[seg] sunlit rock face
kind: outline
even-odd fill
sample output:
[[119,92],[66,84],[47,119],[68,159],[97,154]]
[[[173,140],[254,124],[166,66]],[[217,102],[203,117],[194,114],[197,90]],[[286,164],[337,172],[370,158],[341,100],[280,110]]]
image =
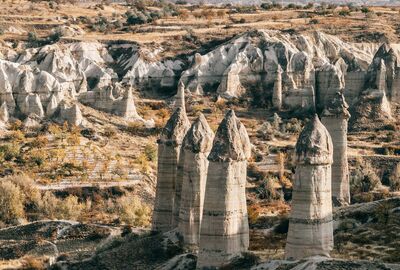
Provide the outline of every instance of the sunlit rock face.
[[331,167],[333,160],[333,147],[331,138],[327,130],[318,119],[316,115],[306,126],[301,133],[297,142],[295,149],[295,155],[296,169],[293,187],[292,208],[289,221],[289,228],[285,252],[286,259],[299,259],[317,255],[328,256],[333,247],[332,201],[331,194]]
[[177,167],[179,163],[182,142],[186,134],[190,127],[190,123],[186,115],[186,113],[182,108],[178,108],[171,116],[163,130],[158,142],[158,159],[157,180],[156,195],[152,223],[152,229],[155,231],[165,232],[173,229],[173,214],[177,177]]
[[248,135],[244,133],[243,128],[232,110],[226,114],[217,131],[210,154],[208,157],[209,163],[203,210],[203,216],[201,224],[199,250],[197,266],[199,268],[219,267],[233,257],[247,250],[249,245],[249,231],[245,191],[246,179],[245,167],[249,149],[248,138],[243,137]]
[[185,247],[191,250],[197,250],[198,248],[200,233],[200,227],[202,219],[206,182],[209,162],[207,158],[212,146],[214,135],[202,113],[195,121],[188,132],[184,140],[181,153],[181,160],[183,161],[182,170],[182,187],[181,198],[178,211],[178,225],[179,231],[182,236]]
[[300,108],[305,109],[314,108],[316,99],[323,101],[333,95],[346,84],[350,86],[346,91],[346,95],[355,99],[363,87],[365,74],[373,57],[372,51],[376,50],[376,46],[364,44],[360,46],[342,41],[336,37],[317,32],[303,35],[295,34],[290,35],[279,31],[263,30],[258,30],[242,34],[204,55],[196,54],[189,69],[183,71],[180,81],[184,83],[185,89],[195,94],[201,94],[213,88],[222,97],[227,99],[240,97],[244,94],[256,91],[263,93],[262,97],[269,100],[276,109],[280,107],[280,95],[282,100],[282,106],[291,109]]
[[348,110],[348,106],[342,93],[341,92],[337,92],[335,97],[333,97],[326,107],[322,114],[321,121],[329,132],[331,136],[333,144],[333,153],[332,176],[332,198],[334,206],[350,205],[350,192],[349,173],[347,153],[347,141],[348,121],[350,117],[350,114]]

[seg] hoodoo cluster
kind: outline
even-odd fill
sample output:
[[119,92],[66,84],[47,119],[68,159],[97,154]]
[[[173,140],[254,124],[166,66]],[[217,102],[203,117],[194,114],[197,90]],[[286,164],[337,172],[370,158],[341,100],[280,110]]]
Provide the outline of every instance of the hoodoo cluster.
[[[177,230],[182,237],[186,249],[198,253],[197,267],[209,269],[221,266],[249,248],[249,230],[245,191],[247,171],[247,162],[251,154],[251,145],[246,129],[236,116],[233,110],[229,110],[220,124],[215,136],[202,113],[191,125],[185,111],[184,91],[181,87],[176,97],[175,104],[176,109],[164,128],[159,140],[158,163],[158,178],[153,219],[153,230],[163,232]],[[339,91],[327,100],[325,108],[322,113],[322,123],[317,115],[305,126],[298,139],[295,149],[296,169],[293,186],[292,212],[289,221],[289,229],[285,253],[287,259],[298,259],[314,256],[328,256],[333,247],[333,230],[332,209],[333,205],[346,205],[350,203],[347,156],[347,123],[350,116],[343,93]]]
[[191,126],[184,108],[184,100],[181,95],[175,111],[167,123],[158,142],[159,146],[158,157],[158,179],[153,219],[153,230],[164,232],[175,229],[182,235],[184,244],[188,250],[199,251],[198,268],[218,267],[227,262],[233,257],[247,250],[249,245],[249,231],[245,191],[247,160],[250,156],[251,148],[250,142],[246,129],[231,110],[227,112],[215,135],[201,113]]

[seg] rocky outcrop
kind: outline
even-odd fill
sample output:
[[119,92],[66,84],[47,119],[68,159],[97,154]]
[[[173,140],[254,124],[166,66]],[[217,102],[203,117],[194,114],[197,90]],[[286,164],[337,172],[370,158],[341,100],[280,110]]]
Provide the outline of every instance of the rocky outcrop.
[[120,116],[126,119],[141,119],[141,118],[137,112],[132,91],[132,89],[130,88],[126,90],[124,95],[113,104],[113,110],[115,114]]
[[239,123],[232,109],[226,114],[217,131],[211,151],[208,157],[209,163],[204,202],[203,215],[201,224],[199,250],[197,268],[203,268],[218,267],[227,262],[233,257],[248,249],[249,241],[249,232],[245,191],[246,179],[243,172],[246,162],[246,151],[243,141],[247,141],[241,136],[245,134],[240,131]]
[[[196,54],[193,58],[193,64],[189,69],[183,72],[180,80],[185,84],[187,90],[193,93],[202,94],[205,87],[215,86],[219,95],[225,98],[232,98],[240,96],[249,90],[265,91],[267,97],[273,97],[275,106],[279,107],[279,91],[282,87],[283,102],[290,109],[303,106],[313,106],[312,102],[301,100],[304,94],[314,91],[314,95],[310,100],[315,99],[315,92],[327,85],[332,96],[340,88],[341,90],[346,78],[347,72],[365,72],[372,59],[371,50],[352,44],[346,43],[335,37],[318,32],[311,34],[301,35],[295,34],[291,35],[276,31],[261,30],[244,33],[204,55]],[[363,89],[358,88],[351,91],[359,92]],[[282,71],[279,77],[280,67]]]
[[214,135],[204,116],[201,114],[193,124],[187,134],[183,143],[181,153],[183,162],[182,189],[179,211],[178,229],[183,238],[184,245],[192,251],[198,248],[200,233],[200,228],[203,212],[203,208],[207,176],[208,166],[208,155],[211,149]]
[[70,125],[78,126],[82,125],[84,120],[79,106],[77,103],[69,104],[64,101],[60,104],[59,109],[59,114],[57,120],[58,122],[62,123],[66,122]]
[[156,195],[153,214],[152,225],[152,230],[157,231],[165,232],[172,229],[174,201],[177,178],[177,171],[182,143],[185,136],[190,127],[190,123],[186,115],[186,113],[182,108],[178,108],[171,117],[164,128],[158,141],[158,157],[157,180]]
[[286,245],[285,253],[285,257],[291,259],[300,259],[318,255],[329,257],[329,253],[333,248],[333,233],[332,210],[331,185],[331,166],[333,159],[333,147],[331,138],[327,130],[318,119],[316,115],[305,127],[300,135],[295,148],[295,161],[297,165],[293,187],[292,207],[289,222],[289,228]]
[[177,93],[174,98],[174,104],[173,104],[175,108],[176,109],[180,107],[186,110],[185,99],[185,87],[183,83],[181,82],[179,82]]
[[7,106],[6,102],[2,102],[4,103],[0,106],[0,130],[5,128],[7,123],[8,123],[9,119],[9,115]]
[[282,68],[278,65],[277,73],[276,74],[276,78],[274,84],[273,92],[272,97],[272,104],[274,108],[275,109],[279,111],[282,107]]
[[334,206],[350,205],[350,192],[349,173],[347,153],[347,139],[348,121],[350,117],[350,114],[348,110],[348,106],[342,93],[337,92],[336,96],[328,103],[324,111],[323,111],[321,120],[331,136],[333,144],[333,153],[332,176],[332,198]]

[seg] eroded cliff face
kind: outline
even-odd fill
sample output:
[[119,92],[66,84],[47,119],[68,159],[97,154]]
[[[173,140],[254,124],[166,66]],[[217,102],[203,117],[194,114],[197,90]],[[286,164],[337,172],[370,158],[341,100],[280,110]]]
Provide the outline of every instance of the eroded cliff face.
[[[228,99],[246,96],[252,96],[255,103],[262,106],[272,106],[279,110],[321,110],[337,91],[342,91],[351,108],[367,100],[371,111],[377,109],[390,119],[390,103],[400,101],[400,74],[397,45],[361,44],[346,43],[335,37],[319,32],[304,34],[289,34],[278,31],[264,30],[255,30],[238,36],[203,55],[198,54],[163,58],[163,47],[146,48],[135,44],[103,44],[96,42],[57,43],[39,48],[30,48],[18,54],[10,49],[0,62],[0,104],[6,103],[10,117],[17,117],[23,120],[32,113],[41,119],[52,117],[59,108],[60,101],[77,101],[93,108],[118,115],[128,119],[141,119],[134,109],[134,89],[143,92],[150,90],[164,96],[168,96],[179,87],[179,92],[194,95],[209,93]],[[360,112],[361,116],[368,116],[368,112]]]

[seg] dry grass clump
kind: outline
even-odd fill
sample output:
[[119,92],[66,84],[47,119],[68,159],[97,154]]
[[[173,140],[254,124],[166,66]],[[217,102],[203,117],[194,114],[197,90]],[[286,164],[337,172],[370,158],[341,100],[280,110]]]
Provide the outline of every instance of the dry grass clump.
[[15,184],[10,181],[0,181],[0,218],[2,222],[9,223],[15,223],[19,219],[24,218],[25,216],[24,206],[25,196],[19,187]]
[[4,178],[0,181],[0,221],[9,224],[15,224],[27,218],[27,213],[35,214],[36,218],[57,219],[70,219],[75,220],[79,219],[82,213],[85,209],[85,205],[79,202],[78,197],[71,195],[64,199],[58,198],[52,193],[49,190],[42,195],[34,184],[33,180],[25,175],[17,175]]
[[151,215],[151,211],[150,207],[141,202],[139,198],[135,196],[123,196],[118,198],[115,205],[115,209],[119,216],[120,220],[124,223],[129,225],[143,227],[147,227],[150,225]]

